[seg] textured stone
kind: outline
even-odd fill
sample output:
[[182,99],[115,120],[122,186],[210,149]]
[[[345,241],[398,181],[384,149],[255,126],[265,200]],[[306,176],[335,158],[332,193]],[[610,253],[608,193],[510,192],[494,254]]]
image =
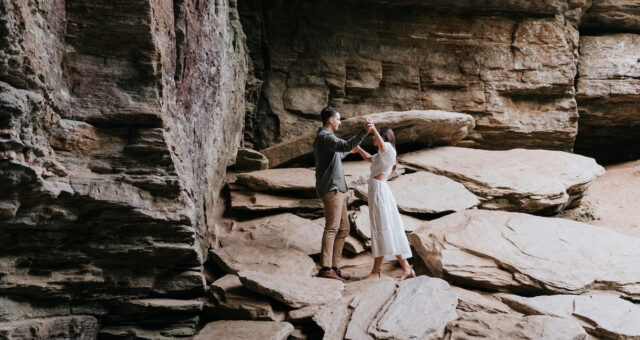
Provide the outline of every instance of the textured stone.
[[338,301],[341,297],[341,292],[344,288],[344,284],[337,280],[314,277],[305,277],[280,274],[281,275],[248,271],[242,271],[237,274],[245,287],[252,291],[269,296],[291,307],[296,308],[312,305]]
[[348,325],[349,324],[352,311],[349,306],[353,296],[346,296],[337,301],[325,304],[316,311],[312,318],[312,319],[324,332],[323,339],[330,340],[339,340],[343,339]]
[[580,26],[581,30],[585,30],[587,35],[593,32],[604,31],[620,31],[640,33],[640,4],[633,0],[596,0],[592,2],[591,7],[584,16]]
[[257,151],[247,148],[238,148],[237,156],[236,157],[235,168],[239,171],[254,171],[265,170],[269,168],[269,164],[268,159]]
[[[480,203],[477,197],[466,189],[465,186],[447,177],[422,171],[404,175],[396,179],[388,182],[388,184],[396,200],[399,211],[406,213],[427,213],[431,214],[456,211],[472,208]],[[367,199],[367,186],[362,185],[356,188],[357,196]]]
[[[577,26],[584,11],[591,5],[590,1],[463,1],[378,1],[368,2],[327,0],[316,2],[297,1],[293,3],[255,6],[242,12],[243,22],[258,22],[265,28],[248,31],[254,48],[250,48],[253,62],[262,66],[255,76],[264,81],[261,113],[277,117],[277,129],[273,138],[286,142],[316,129],[320,104],[337,106],[347,118],[368,114],[372,112],[434,109],[474,114],[477,128],[464,143],[486,148],[505,148],[523,147],[571,150],[577,130],[577,112],[573,86],[577,66],[579,33]],[[307,100],[306,105],[292,105],[292,93]],[[296,15],[289,14],[289,8],[296,8]]]
[[[365,118],[373,120],[378,127],[386,126],[396,130],[396,145],[426,146],[448,144],[452,144],[464,138],[475,125],[472,116],[465,114],[433,110],[416,110],[400,112],[380,112],[353,119],[344,120],[336,134],[343,138],[349,138],[362,130],[362,125]],[[282,143],[271,146],[261,151],[269,160],[271,168],[288,162],[308,158],[313,153],[313,142],[316,135],[315,131],[306,133],[301,136],[294,136]],[[371,139],[366,139],[362,146],[371,145]]]
[[423,276],[418,277],[400,282],[393,298],[388,301],[370,325],[368,331],[375,338],[393,338],[397,339],[418,338],[429,338],[442,337],[447,324],[457,318],[455,309],[457,302],[457,295],[450,288],[447,282],[440,279]]
[[230,230],[218,229],[215,236],[223,247],[240,244],[259,245],[275,248],[291,248],[296,249],[310,255],[319,254],[320,250],[324,225],[318,228],[318,223],[312,220],[306,219],[290,213],[284,213],[251,220],[235,223]]
[[588,336],[577,321],[569,319],[547,316],[533,315],[535,316],[524,316],[508,314],[491,314],[480,312],[475,313],[463,313],[460,318],[447,326],[447,335],[446,339],[515,339],[551,339],[584,340],[588,339]]
[[499,298],[492,294],[464,289],[459,287],[451,286],[452,290],[458,295],[458,301],[457,310],[464,312],[483,312],[491,314],[516,314],[509,306],[502,302]]
[[608,229],[559,218],[547,218],[518,213],[480,210],[469,210],[456,213],[428,222],[409,236],[409,240],[430,271],[438,276],[445,276],[454,281],[491,289],[521,292],[578,294],[594,290],[611,290],[634,299],[640,298],[640,264],[635,259],[640,251],[640,239],[632,238]]
[[18,321],[0,322],[0,337],[7,340],[36,339],[68,339],[72,340],[95,339],[97,335],[98,327],[98,322],[95,317],[84,315],[75,315],[73,316],[61,316],[45,318],[27,319]]
[[275,274],[285,274],[305,276],[309,276],[315,269],[315,264],[311,258],[301,251],[290,248],[275,248],[258,245],[245,245],[236,244],[211,250],[210,254],[215,262],[228,273],[236,274],[240,271],[246,270],[263,272]]
[[[580,38],[580,57],[578,66],[579,74],[577,78],[577,92],[576,96],[580,118],[578,135],[575,144],[575,152],[593,157],[602,162],[611,162],[636,159],[640,157],[640,137],[637,132],[640,128],[640,106],[637,101],[640,97],[640,63],[637,57],[640,52],[640,34],[612,34],[611,35],[585,36]],[[640,6],[635,5],[636,11],[640,11]],[[640,16],[636,15],[636,19],[640,24]],[[617,18],[624,20],[623,16]]]
[[553,213],[579,203],[585,191],[593,180],[604,173],[604,169],[590,158],[558,151],[515,149],[506,151],[494,151],[452,147],[442,147],[406,154],[400,157],[401,162],[433,173],[443,175],[461,183],[481,200],[481,208],[538,213]]
[[213,283],[211,287],[213,296],[215,299],[216,304],[211,314],[219,318],[230,319],[234,319],[280,321],[284,320],[284,312],[274,311],[269,301],[264,297],[249,291],[243,286],[237,275],[227,274]]
[[365,250],[364,246],[363,245],[359,240],[354,237],[350,235],[347,235],[345,239],[344,248],[344,250],[354,255],[356,255],[364,252]]
[[584,295],[577,296],[573,295],[562,295],[540,296],[528,298],[512,295],[502,295],[502,300],[516,310],[528,315],[547,315],[568,318],[572,318],[581,323],[583,328],[592,335],[599,338],[608,338],[631,339],[640,337],[640,306],[614,296]]
[[310,195],[315,196],[315,171],[309,169],[299,168],[283,168],[281,169],[271,169],[241,174],[237,175],[237,183],[258,191],[277,192],[289,192],[297,194],[306,192]]
[[288,338],[294,328],[291,324],[284,322],[256,321],[216,321],[206,324],[203,329],[199,331],[193,340],[202,340],[219,339],[232,340],[255,339],[284,340]]
[[281,196],[270,195],[265,193],[240,191],[231,191],[231,207],[236,210],[241,211],[271,212],[294,211],[302,210],[303,211],[317,211],[323,209],[323,205],[320,199],[316,198],[305,198]]
[[351,340],[355,340],[374,339],[368,332],[369,326],[386,303],[393,295],[396,290],[396,282],[388,277],[383,279],[374,279],[374,282],[355,295],[350,305],[353,310],[344,338]]

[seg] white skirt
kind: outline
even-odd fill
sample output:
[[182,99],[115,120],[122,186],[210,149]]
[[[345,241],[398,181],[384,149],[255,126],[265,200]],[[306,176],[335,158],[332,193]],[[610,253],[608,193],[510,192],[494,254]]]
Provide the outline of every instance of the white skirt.
[[371,177],[369,182],[368,193],[368,202],[371,226],[372,244],[372,251],[374,257],[384,256],[386,260],[394,260],[396,255],[400,255],[405,259],[412,256],[409,244],[401,217],[398,211],[395,199],[386,181],[381,181]]

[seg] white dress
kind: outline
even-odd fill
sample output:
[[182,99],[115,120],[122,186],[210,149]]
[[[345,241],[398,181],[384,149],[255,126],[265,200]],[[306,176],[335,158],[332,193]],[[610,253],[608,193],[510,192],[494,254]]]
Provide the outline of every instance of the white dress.
[[385,152],[379,153],[372,156],[371,173],[368,190],[368,202],[370,217],[372,236],[372,251],[374,257],[384,256],[388,260],[394,260],[396,255],[400,255],[404,258],[410,258],[412,255],[402,220],[397,208],[397,204],[393,195],[386,181],[376,180],[375,176],[382,174],[390,175],[396,162],[396,151],[389,142],[385,142]]

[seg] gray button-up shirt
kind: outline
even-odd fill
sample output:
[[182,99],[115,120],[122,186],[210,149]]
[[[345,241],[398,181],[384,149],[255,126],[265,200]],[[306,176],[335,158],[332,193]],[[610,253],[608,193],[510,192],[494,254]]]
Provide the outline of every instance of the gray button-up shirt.
[[363,131],[347,141],[339,138],[328,128],[320,127],[314,142],[314,153],[316,169],[316,192],[319,197],[323,197],[327,193],[335,187],[342,192],[347,192],[347,186],[342,165],[342,159],[348,155],[352,149],[359,145],[363,141],[366,136],[366,131]]

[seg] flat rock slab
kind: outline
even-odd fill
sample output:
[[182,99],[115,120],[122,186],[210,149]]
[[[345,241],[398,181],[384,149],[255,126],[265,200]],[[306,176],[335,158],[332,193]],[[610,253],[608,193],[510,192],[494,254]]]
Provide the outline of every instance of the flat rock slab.
[[342,296],[341,292],[344,290],[344,283],[337,280],[314,277],[307,277],[279,274],[264,273],[252,271],[242,271],[238,273],[241,281],[246,288],[257,293],[269,296],[293,308],[298,308],[311,305],[322,304],[339,300]]
[[368,333],[369,327],[380,311],[394,294],[396,290],[396,284],[395,280],[388,278],[376,279],[361,291],[356,294],[351,302],[350,306],[353,310],[344,338],[350,340],[373,339],[373,337]]
[[[346,139],[362,130],[362,122],[367,118],[372,119],[377,126],[386,126],[396,130],[396,145],[409,144],[426,146],[439,145],[449,145],[461,140],[475,127],[475,122],[472,116],[466,114],[434,110],[413,110],[400,112],[380,112],[343,121],[337,135]],[[311,154],[313,150],[313,142],[317,133],[312,132],[270,147],[260,151],[269,159],[269,167],[275,167]]]
[[492,314],[513,314],[517,313],[506,304],[501,301],[497,295],[488,293],[469,290],[458,287],[452,286],[453,291],[458,295],[458,301],[457,310],[464,312],[484,312]]
[[406,165],[448,177],[462,184],[481,200],[481,208],[536,213],[554,213],[578,203],[591,181],[605,173],[604,169],[591,158],[559,151],[516,149],[504,151],[495,151],[453,147],[442,147],[406,154],[399,157],[399,161]]
[[253,339],[286,340],[294,328],[290,323],[286,322],[258,321],[216,321],[207,324],[194,338],[194,340],[209,340],[214,339],[237,340]]
[[457,296],[446,281],[436,278],[432,278],[425,276],[418,277],[400,282],[393,298],[388,301],[371,324],[368,331],[374,338],[413,339],[420,339],[442,337],[447,324],[457,318],[456,310]]
[[518,292],[523,290],[540,294],[579,294],[592,290],[612,290],[634,299],[640,299],[640,239],[629,237],[609,229],[560,218],[548,218],[519,213],[482,210],[469,210],[459,212],[428,222],[407,237],[431,272],[438,276],[445,276],[457,281],[496,290]]
[[304,193],[315,195],[315,171],[305,168],[282,168],[280,169],[270,169],[238,174],[236,183],[258,191],[275,192],[306,192]]
[[[388,184],[396,200],[399,211],[406,213],[426,213],[431,214],[469,209],[480,204],[479,199],[461,184],[444,176],[438,175],[422,171],[404,175],[396,179],[388,182]],[[357,195],[366,200],[368,189],[366,185],[361,185],[356,188]]]
[[279,311],[274,311],[267,297],[255,293],[247,290],[242,284],[238,276],[232,274],[228,274],[214,282],[211,286],[211,291],[216,303],[212,311],[213,315],[219,318],[231,319],[282,321],[286,313]]
[[71,339],[75,340],[90,339],[95,339],[97,336],[99,324],[95,317],[87,315],[76,315],[72,316],[64,316],[28,319],[16,321],[0,322],[0,338],[9,340],[34,339]]
[[275,212],[302,210],[323,210],[323,205],[320,199],[314,198],[306,198],[279,196],[258,192],[236,191],[230,191],[232,209],[242,211],[266,212],[270,211]]
[[310,276],[315,269],[315,264],[311,258],[304,253],[298,250],[290,248],[274,248],[257,245],[247,245],[239,244],[213,249],[209,253],[213,260],[224,270],[228,273],[235,274],[243,270],[264,272],[276,274],[284,274],[304,276]]
[[571,318],[581,323],[584,329],[592,335],[601,338],[634,339],[640,339],[640,306],[615,296],[593,295],[562,295],[540,296],[529,298],[513,295],[503,295],[502,300],[516,310],[528,315],[546,315]]
[[349,306],[353,296],[346,296],[335,302],[328,303],[324,305],[313,315],[312,320],[324,331],[323,340],[343,340],[352,312]]
[[274,248],[291,248],[296,249],[310,255],[316,254],[320,253],[323,229],[318,227],[317,223],[312,220],[308,219],[289,213],[284,213],[265,217],[242,222],[236,222],[230,230],[224,230],[220,229],[216,233],[216,237],[223,247],[239,244],[248,244],[268,246]]
[[474,313],[461,313],[460,318],[447,326],[448,339],[519,339],[523,340],[540,339],[584,340],[588,338],[587,334],[577,321],[569,319],[556,317],[538,315],[530,316],[525,316],[509,314],[492,314],[481,312]]

